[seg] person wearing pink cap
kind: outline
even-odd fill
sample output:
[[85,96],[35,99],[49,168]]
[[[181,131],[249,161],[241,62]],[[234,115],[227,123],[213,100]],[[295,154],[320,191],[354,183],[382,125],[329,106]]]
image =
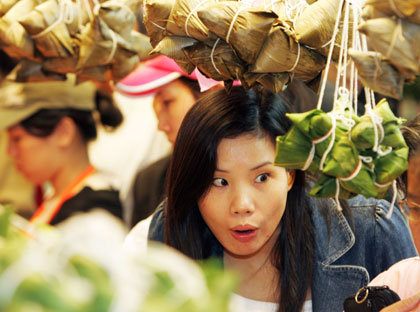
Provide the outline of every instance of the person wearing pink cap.
[[[151,93],[155,94],[153,102],[153,108],[158,121],[158,129],[165,133],[170,143],[173,145],[182,122],[183,118],[196,101],[203,93],[200,92],[200,85],[198,82],[198,71],[194,70],[192,74],[188,75],[171,59],[165,56],[159,56],[144,63],[136,70],[119,82],[116,86],[119,92],[133,96],[139,96]],[[166,178],[166,173],[169,167],[170,159],[170,154],[145,168],[136,174],[133,185],[134,208],[130,224],[133,226],[153,213],[155,209],[164,197]]]

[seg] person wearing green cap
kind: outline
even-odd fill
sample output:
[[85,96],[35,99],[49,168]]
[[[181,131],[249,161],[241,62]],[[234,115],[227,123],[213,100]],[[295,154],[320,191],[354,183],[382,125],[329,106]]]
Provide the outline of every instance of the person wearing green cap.
[[104,174],[95,169],[90,163],[88,153],[88,142],[96,138],[97,132],[94,112],[98,112],[102,124],[110,128],[115,128],[122,122],[122,116],[110,97],[98,91],[94,84],[89,82],[77,84],[71,76],[66,81],[18,83],[4,80],[0,87],[0,131],[7,130],[9,138],[8,143],[8,153],[14,160],[16,167],[30,181],[36,185],[44,185],[47,181],[51,184],[53,192],[47,196],[31,218],[31,222],[37,224],[57,224],[77,212],[85,212],[95,208],[105,209],[121,219],[123,215],[118,191],[112,185],[112,181]]

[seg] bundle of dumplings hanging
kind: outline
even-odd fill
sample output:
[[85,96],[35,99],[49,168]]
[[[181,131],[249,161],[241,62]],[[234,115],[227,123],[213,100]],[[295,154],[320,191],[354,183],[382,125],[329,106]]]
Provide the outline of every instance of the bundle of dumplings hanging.
[[351,57],[358,71],[358,76],[364,86],[368,87],[375,91],[387,96],[398,99],[402,99],[405,78],[396,68],[391,65],[389,61],[384,58],[381,53],[370,51],[366,52],[362,52],[351,49],[349,49],[348,53]]
[[[2,43],[2,49],[12,57],[32,60],[42,64],[42,72],[50,71],[59,74],[76,73],[81,80],[87,79],[112,80],[118,80],[124,77],[132,70],[139,60],[147,57],[152,48],[147,37],[133,30],[140,4],[137,0],[103,1],[97,2],[93,8],[87,1],[74,2],[70,0],[21,0],[12,6],[8,4],[9,11],[0,18],[0,39]],[[19,25],[10,32],[9,27]],[[26,76],[29,71],[24,71]],[[17,35],[21,35],[20,40]]]
[[[351,139],[363,155],[373,155],[374,172],[376,177],[375,184],[379,193],[380,198],[385,196],[393,180],[402,174],[407,169],[408,163],[408,148],[401,132],[400,128],[404,120],[395,116],[391,110],[387,101],[384,99],[377,104],[375,108],[361,117],[359,121],[353,128],[351,132]],[[373,152],[375,146],[378,151]]]
[[26,58],[35,61],[39,60],[35,54],[35,48],[33,40],[18,21],[18,19],[27,14],[36,6],[37,6],[40,1],[34,0],[19,0],[21,1],[0,2],[2,13],[0,19],[0,41],[3,45],[2,49],[10,56],[17,59]]
[[287,115],[293,124],[292,128],[284,135],[277,138],[275,164],[286,168],[293,169],[307,170],[318,178],[315,184],[309,193],[317,197],[328,197],[349,198],[357,194],[361,194],[367,197],[385,198],[394,180],[402,174],[407,168],[408,149],[400,129],[403,120],[395,116],[390,109],[385,99],[379,102],[374,109],[370,109],[360,118],[353,114],[345,100],[340,98],[336,103],[334,110],[329,114],[317,109],[308,112],[291,114]]

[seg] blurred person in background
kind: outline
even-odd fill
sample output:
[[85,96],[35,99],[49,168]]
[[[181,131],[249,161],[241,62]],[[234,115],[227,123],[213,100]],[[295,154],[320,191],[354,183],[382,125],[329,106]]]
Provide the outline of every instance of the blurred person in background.
[[[148,61],[117,84],[117,90],[123,93],[138,96],[154,93],[153,105],[153,109],[158,121],[158,129],[164,133],[172,146],[175,141],[176,137],[184,116],[202,94],[200,88],[196,71],[188,75],[171,59],[165,56],[160,56]],[[145,167],[135,175],[133,184],[132,195],[134,199],[133,208],[133,214],[131,220],[131,227],[152,214],[163,199],[165,195],[166,177],[170,161],[170,154]]]
[[[29,218],[33,213],[35,211],[38,192],[36,188],[19,173],[13,165],[13,161],[7,154],[7,135],[4,131],[0,133],[0,204],[9,204],[13,206],[14,211],[24,217]],[[16,61],[11,58],[4,52],[0,49],[0,83],[12,70],[16,64]]]
[[88,143],[96,138],[97,133],[94,112],[98,113],[102,124],[110,128],[115,128],[122,122],[122,116],[114,105],[110,97],[98,91],[93,83],[87,82],[75,86],[74,77],[69,76],[67,81],[29,83],[18,83],[4,80],[0,88],[0,131],[7,130],[8,136],[8,153],[14,160],[17,169],[31,182],[35,185],[47,185],[48,181],[51,186],[42,203],[31,218],[31,222],[35,224],[57,224],[77,212],[86,212],[93,208],[99,208],[104,209],[122,219],[122,210],[118,190],[114,188],[112,178],[95,169],[90,162],[88,154]]
[[403,195],[403,199],[399,203],[403,212],[407,215],[409,224],[417,250],[420,252],[420,112],[415,118],[405,123],[401,128],[402,133],[409,148],[409,165],[407,171],[402,176],[399,185]]

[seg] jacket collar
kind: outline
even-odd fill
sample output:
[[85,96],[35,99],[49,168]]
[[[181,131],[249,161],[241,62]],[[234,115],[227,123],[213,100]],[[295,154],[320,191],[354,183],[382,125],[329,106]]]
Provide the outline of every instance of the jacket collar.
[[324,265],[329,265],[344,255],[355,243],[355,236],[347,218],[343,215],[342,211],[338,210],[335,201],[331,199],[326,199],[322,200],[310,198],[310,201],[317,201],[317,203],[311,202],[308,208],[312,210],[312,220],[314,228],[315,238],[314,236],[315,248],[315,261],[319,261]]

